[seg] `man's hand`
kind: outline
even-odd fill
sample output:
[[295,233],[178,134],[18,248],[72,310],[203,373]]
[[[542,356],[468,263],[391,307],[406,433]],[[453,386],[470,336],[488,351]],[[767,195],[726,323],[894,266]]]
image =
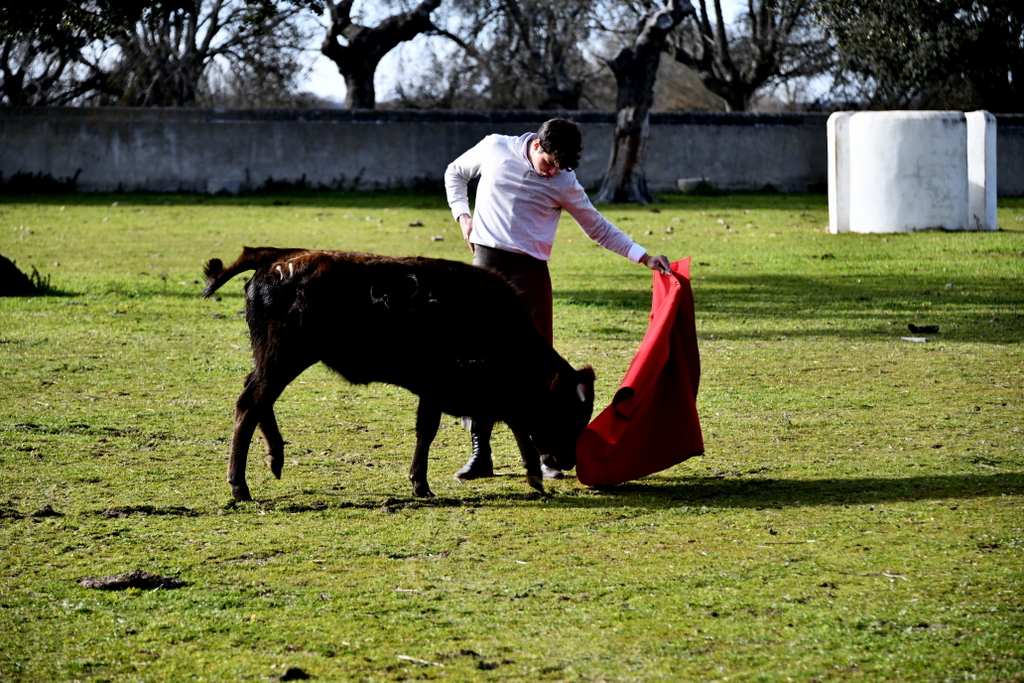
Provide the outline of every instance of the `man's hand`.
[[671,264],[665,255],[650,256],[645,253],[640,262],[653,270],[662,274],[668,275],[672,274]]
[[473,222],[471,216],[468,214],[464,213],[459,216],[458,221],[461,228],[464,240],[474,254],[475,252],[475,248],[474,244],[470,242],[470,236],[473,230]]

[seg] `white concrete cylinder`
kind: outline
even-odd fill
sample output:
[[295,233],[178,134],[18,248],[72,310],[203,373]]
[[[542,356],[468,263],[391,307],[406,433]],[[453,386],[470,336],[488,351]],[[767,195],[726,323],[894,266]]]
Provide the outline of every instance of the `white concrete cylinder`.
[[849,119],[849,230],[855,232],[902,232],[927,229],[965,230],[969,228],[968,216],[967,127],[963,112],[936,111],[855,112]]
[[827,119],[828,177],[828,194],[830,223],[829,228],[831,233],[849,232],[850,216],[850,189],[849,122],[852,112],[835,112]]
[[966,113],[969,196],[970,229],[979,230],[997,230],[996,201],[997,178],[996,173],[996,118],[990,113],[983,110]]

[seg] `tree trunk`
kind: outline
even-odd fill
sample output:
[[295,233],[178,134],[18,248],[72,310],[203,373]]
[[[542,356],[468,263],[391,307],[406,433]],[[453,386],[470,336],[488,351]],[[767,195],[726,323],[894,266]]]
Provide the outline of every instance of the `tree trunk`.
[[649,130],[649,106],[632,105],[618,108],[612,149],[603,185],[595,198],[596,202],[612,203],[629,202],[646,204],[656,200],[648,190],[642,164],[645,156]]
[[[441,0],[422,0],[419,5],[410,11],[388,17],[375,27],[365,27],[352,22],[350,16],[352,0],[342,0],[338,2],[326,1],[329,18],[328,31],[321,48],[321,53],[334,61],[345,80],[347,89],[345,107],[351,109],[375,109],[374,73],[380,60],[399,43],[410,40],[421,33],[437,30],[432,23],[430,13],[440,5]],[[347,45],[341,45],[340,38],[345,38]]]
[[668,0],[662,9],[649,13],[641,24],[632,46],[623,47],[615,57],[606,61],[616,77],[617,88],[616,105],[617,113],[613,144],[605,177],[601,188],[595,197],[595,201],[608,203],[631,202],[645,204],[656,201],[647,188],[643,167],[649,128],[649,111],[653,101],[653,89],[661,53],[665,45],[667,35],[694,9],[689,0]]
[[356,68],[357,65],[351,65],[343,74],[346,87],[346,95],[344,105],[346,109],[375,109],[375,97],[374,76],[376,64],[364,68]]

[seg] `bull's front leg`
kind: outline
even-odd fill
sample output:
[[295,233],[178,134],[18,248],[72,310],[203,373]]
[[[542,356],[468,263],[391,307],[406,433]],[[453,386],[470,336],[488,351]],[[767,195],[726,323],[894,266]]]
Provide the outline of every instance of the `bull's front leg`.
[[530,486],[540,492],[545,493],[539,452],[530,437],[516,425],[506,422],[513,433],[520,451],[522,461],[527,473],[527,481]]
[[427,398],[421,396],[418,404],[416,426],[416,444],[412,464],[410,469],[409,478],[412,483],[413,495],[417,497],[429,497],[434,495],[430,490],[427,478],[429,450],[438,430],[441,417],[441,411],[434,402]]

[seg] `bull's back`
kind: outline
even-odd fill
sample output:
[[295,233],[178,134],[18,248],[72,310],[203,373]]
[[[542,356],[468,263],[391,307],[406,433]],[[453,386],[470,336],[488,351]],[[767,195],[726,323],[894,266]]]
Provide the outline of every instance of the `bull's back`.
[[270,326],[281,326],[281,331],[268,336],[300,346],[353,383],[385,382],[438,398],[447,412],[463,412],[462,402],[469,405],[509,400],[526,376],[542,370],[555,354],[535,330],[511,286],[494,273],[462,262],[416,257],[395,257],[345,252],[303,251],[261,264],[249,285],[247,311],[255,348]]

